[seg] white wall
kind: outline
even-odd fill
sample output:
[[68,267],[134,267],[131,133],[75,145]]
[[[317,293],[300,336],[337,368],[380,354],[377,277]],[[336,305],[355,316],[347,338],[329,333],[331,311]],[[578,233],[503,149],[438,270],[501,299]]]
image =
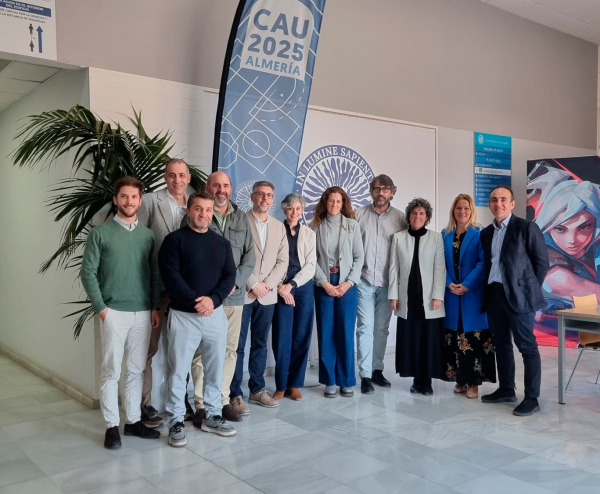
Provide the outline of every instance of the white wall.
[[[443,228],[448,223],[449,209],[453,200],[459,193],[465,193],[474,194],[474,153],[473,132],[441,127],[438,130],[438,207],[437,216],[439,228]],[[525,218],[526,203],[526,191],[527,161],[541,158],[558,157],[586,156],[596,154],[594,149],[579,148],[512,138],[512,186],[516,200],[515,214]],[[488,208],[477,207],[478,217],[483,226],[489,224],[493,218]]]
[[160,132],[171,131],[173,148],[169,155],[183,158],[190,164],[210,174],[212,154],[212,137],[214,133],[215,117],[213,105],[208,105],[207,98],[214,95],[206,93],[206,88],[159,79],[94,68],[90,68],[90,108],[104,120],[119,122],[124,128],[133,129],[127,117],[133,117],[133,107],[137,112],[142,111],[142,121],[147,134],[153,136]]
[[[589,148],[596,146],[596,113],[598,50],[596,45],[530,21],[475,0],[327,0],[324,15],[311,97],[312,105],[439,126],[507,135],[523,139]],[[208,87],[219,87],[227,41],[238,0],[180,0],[169,2],[161,0],[57,0],[57,37],[59,62],[90,66]],[[88,35],[98,26],[109,26],[111,34],[98,43],[96,37]]]
[[55,109],[68,109],[76,104],[88,105],[88,83],[87,70],[75,71],[63,70],[28,96],[0,114],[0,193],[2,200],[0,219],[2,230],[0,237],[0,278],[0,346],[24,358],[89,397],[93,397],[95,385],[93,323],[86,324],[78,341],[72,341],[72,319],[64,320],[63,316],[75,309],[62,303],[81,299],[82,293],[74,274],[51,269],[45,276],[38,275],[38,267],[57,249],[62,224],[56,224],[44,201],[49,197],[50,185],[69,175],[70,167],[66,160],[60,160],[56,165],[44,171],[14,168],[9,156],[18,144],[12,139],[27,116]]

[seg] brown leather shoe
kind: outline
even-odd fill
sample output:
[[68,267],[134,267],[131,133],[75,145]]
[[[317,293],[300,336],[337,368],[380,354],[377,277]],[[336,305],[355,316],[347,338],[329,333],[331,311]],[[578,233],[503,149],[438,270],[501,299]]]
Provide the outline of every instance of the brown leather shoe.
[[273,395],[273,399],[278,400],[279,400],[283,399],[285,391],[281,391],[277,390]]
[[222,416],[226,421],[233,422],[240,422],[243,420],[241,415],[234,410],[232,406],[233,405],[227,404],[222,409]]
[[192,421],[193,427],[198,428],[196,429],[201,429],[202,423],[202,422],[205,418],[205,410],[202,408],[198,408],[200,409],[197,409],[193,417]]
[[265,389],[264,389],[257,393],[250,393],[249,402],[255,404],[268,408],[274,408],[279,406],[279,401],[273,398],[271,394]]
[[249,407],[245,404],[241,396],[236,396],[238,397],[233,398],[230,400],[230,404],[235,412],[242,416],[249,415],[250,411]]
[[292,400],[297,401],[301,401],[302,399],[302,395],[298,388],[288,388],[286,392],[286,395],[290,397]]

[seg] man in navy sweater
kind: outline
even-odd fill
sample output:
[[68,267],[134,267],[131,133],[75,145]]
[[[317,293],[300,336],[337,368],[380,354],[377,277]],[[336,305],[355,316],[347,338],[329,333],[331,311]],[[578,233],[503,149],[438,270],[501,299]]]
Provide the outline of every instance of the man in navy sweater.
[[187,445],[183,423],[185,408],[182,398],[185,394],[186,380],[196,349],[201,348],[205,376],[204,399],[206,417],[201,426],[202,430],[228,437],[236,433],[235,429],[222,418],[221,386],[228,328],[228,320],[221,305],[234,287],[236,271],[231,245],[225,238],[209,229],[213,214],[214,197],[203,191],[190,195],[187,205],[188,226],[172,232],[165,239],[159,251],[159,266],[163,283],[171,298],[169,318],[167,329],[168,347],[168,357],[170,368],[166,408],[169,431],[169,446],[180,447]]

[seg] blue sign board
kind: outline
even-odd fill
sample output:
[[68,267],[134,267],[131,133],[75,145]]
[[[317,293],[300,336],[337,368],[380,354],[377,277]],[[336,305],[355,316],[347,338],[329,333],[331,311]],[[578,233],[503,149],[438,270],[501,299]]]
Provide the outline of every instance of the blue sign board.
[[509,137],[475,132],[474,137],[474,169],[475,175],[474,200],[476,206],[487,206],[489,201],[489,195],[494,188],[501,185],[511,186],[512,137]]

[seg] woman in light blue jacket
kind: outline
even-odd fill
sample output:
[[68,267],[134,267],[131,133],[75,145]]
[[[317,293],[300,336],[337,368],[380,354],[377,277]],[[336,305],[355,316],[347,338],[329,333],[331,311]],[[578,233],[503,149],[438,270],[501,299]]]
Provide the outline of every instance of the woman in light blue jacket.
[[450,217],[448,225],[443,232],[446,267],[446,288],[445,295],[446,315],[444,321],[445,374],[448,379],[456,382],[455,393],[466,393],[467,398],[478,398],[478,386],[485,382],[496,382],[495,355],[486,315],[481,311],[484,277],[484,260],[480,237],[480,226],[477,222],[475,206],[472,198],[467,194],[460,194],[455,199],[450,210]]
[[310,226],[316,232],[317,262],[315,273],[315,303],[319,350],[319,382],[326,386],[324,393],[326,397],[333,398],[337,395],[336,385],[340,387],[340,395],[348,397],[353,396],[353,387],[356,383],[354,349],[354,334],[358,301],[356,285],[360,284],[360,280],[364,259],[362,239],[359,224],[355,219],[350,200],[345,191],[341,187],[329,187],[323,194],[314,210],[314,216]]

